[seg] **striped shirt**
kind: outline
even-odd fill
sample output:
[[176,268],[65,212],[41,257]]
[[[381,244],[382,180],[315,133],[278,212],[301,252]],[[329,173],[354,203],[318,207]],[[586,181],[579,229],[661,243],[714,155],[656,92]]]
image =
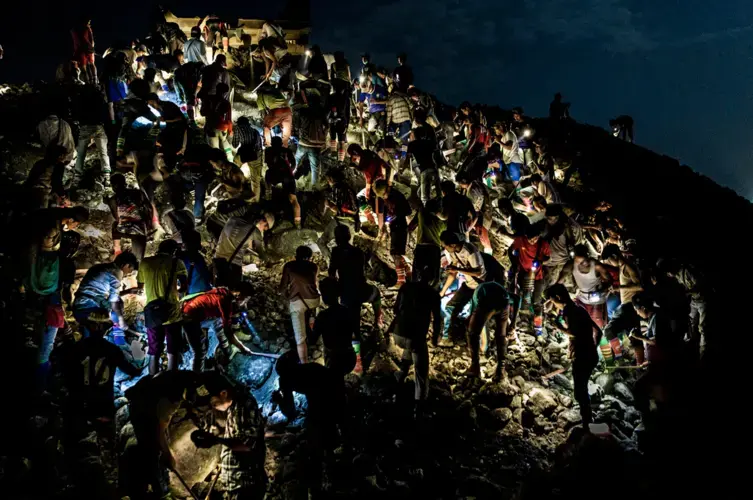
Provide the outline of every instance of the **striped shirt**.
[[400,124],[407,121],[412,121],[412,107],[409,98],[404,94],[400,92],[393,92],[388,98],[386,107],[387,113],[387,124],[391,123]]
[[256,401],[251,395],[246,397],[237,397],[227,412],[223,438],[237,440],[249,447],[250,451],[234,451],[224,444],[220,453],[220,482],[224,490],[229,492],[241,489],[250,488],[266,481],[264,466],[266,450],[264,442],[264,422]]

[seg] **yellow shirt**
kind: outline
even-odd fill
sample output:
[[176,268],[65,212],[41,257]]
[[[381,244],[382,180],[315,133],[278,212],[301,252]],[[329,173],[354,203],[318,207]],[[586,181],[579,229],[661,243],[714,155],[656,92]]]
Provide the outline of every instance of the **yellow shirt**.
[[[159,298],[165,298],[171,303],[176,305],[174,312],[170,319],[165,324],[173,323],[181,320],[181,308],[177,306],[179,302],[179,298],[177,288],[177,283],[178,277],[182,276],[187,278],[187,270],[184,264],[180,259],[164,254],[159,254],[144,259],[140,262],[137,280],[139,284],[144,284],[147,304]],[[174,274],[174,278],[172,283],[168,283],[172,269],[174,259],[178,259]],[[169,294],[167,292],[169,286]]]

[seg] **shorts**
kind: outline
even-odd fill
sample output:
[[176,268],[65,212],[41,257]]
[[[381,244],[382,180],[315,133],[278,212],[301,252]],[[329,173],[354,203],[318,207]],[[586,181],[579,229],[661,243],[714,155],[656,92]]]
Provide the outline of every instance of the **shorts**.
[[329,134],[330,140],[337,140],[340,142],[347,142],[346,129],[347,131],[347,125],[345,121],[341,121],[333,125],[332,123],[329,127]]
[[396,224],[392,223],[390,227],[390,255],[405,255],[406,253],[408,238],[408,229],[405,223]]
[[511,180],[515,182],[519,181],[521,177],[522,163],[511,163],[506,166],[508,174]]
[[269,169],[265,175],[265,182],[270,186],[274,186],[278,184],[282,184],[282,190],[285,194],[292,195],[296,194],[296,187],[295,178],[291,175],[282,175]]
[[161,355],[163,351],[165,343],[167,344],[167,353],[173,355],[178,354],[182,354],[184,345],[183,346],[182,327],[180,322],[177,322],[154,328],[147,328],[148,348],[148,354],[155,356]]

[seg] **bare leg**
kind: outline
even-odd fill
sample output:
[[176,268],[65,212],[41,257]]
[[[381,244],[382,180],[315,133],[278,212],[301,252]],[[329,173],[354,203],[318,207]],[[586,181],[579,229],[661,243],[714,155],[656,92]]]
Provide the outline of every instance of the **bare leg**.
[[301,364],[309,363],[308,362],[307,345],[304,341],[304,343],[300,344],[297,345],[297,350]]

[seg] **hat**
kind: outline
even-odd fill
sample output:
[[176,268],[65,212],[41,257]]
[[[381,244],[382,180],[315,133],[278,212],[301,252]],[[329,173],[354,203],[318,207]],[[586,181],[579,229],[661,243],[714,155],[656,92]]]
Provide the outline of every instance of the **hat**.
[[518,114],[523,115],[524,113],[523,108],[521,107],[515,107],[512,109],[512,113],[514,114]]

